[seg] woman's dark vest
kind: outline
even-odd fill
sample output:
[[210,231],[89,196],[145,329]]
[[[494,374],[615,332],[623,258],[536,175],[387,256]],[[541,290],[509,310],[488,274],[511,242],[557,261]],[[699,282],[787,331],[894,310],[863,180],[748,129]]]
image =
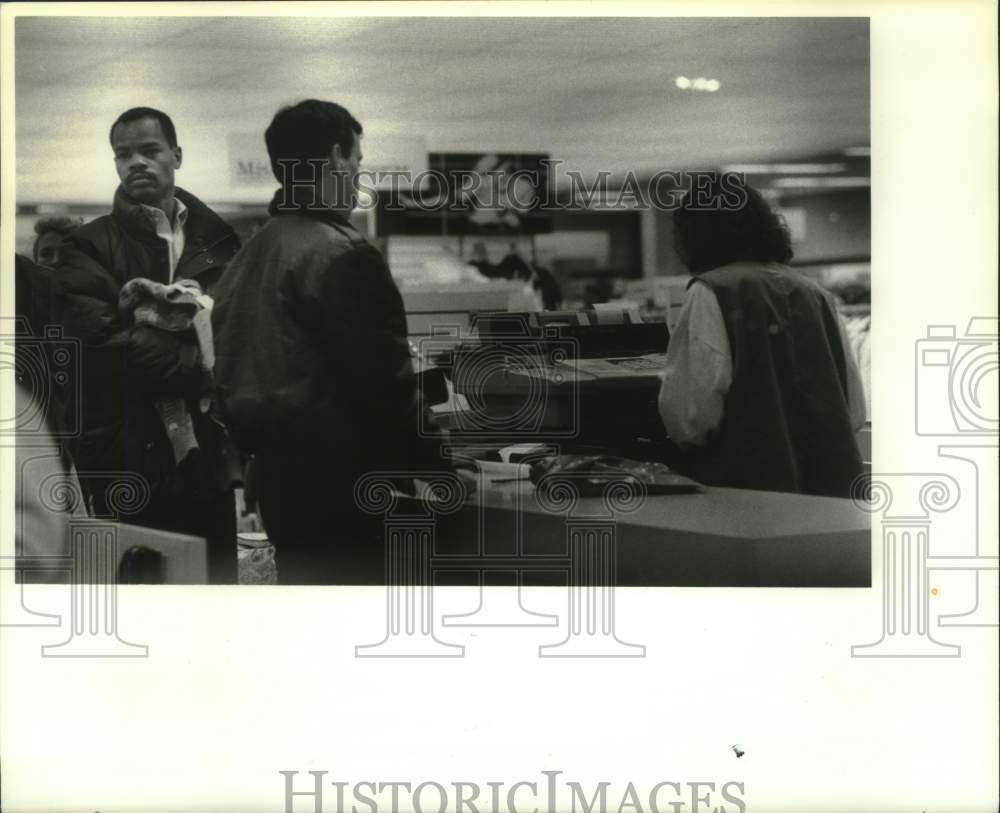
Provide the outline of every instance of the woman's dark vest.
[[851,420],[847,396],[846,349],[842,346],[835,307],[829,295],[812,281],[786,266],[736,263],[702,273],[690,283],[708,285],[716,296],[725,322],[733,363],[733,381],[724,405],[724,417],[719,431],[695,457],[693,475],[709,485],[843,497],[849,496],[851,483],[863,470]]

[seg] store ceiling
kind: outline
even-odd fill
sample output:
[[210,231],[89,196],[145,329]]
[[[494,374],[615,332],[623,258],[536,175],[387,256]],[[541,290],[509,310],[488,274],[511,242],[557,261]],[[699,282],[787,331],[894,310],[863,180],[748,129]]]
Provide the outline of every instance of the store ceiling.
[[[279,105],[312,95],[345,104],[364,123],[367,148],[380,138],[420,139],[429,151],[543,151],[587,172],[713,167],[728,162],[791,159],[869,143],[869,54],[867,20],[838,18],[587,18],[73,18],[31,17],[16,20],[16,99],[19,200],[104,199],[112,185],[106,127],[125,107],[146,104],[167,110],[177,123],[188,174],[216,177],[227,133],[262,130]],[[678,89],[676,76],[716,78],[722,86],[714,93]]]

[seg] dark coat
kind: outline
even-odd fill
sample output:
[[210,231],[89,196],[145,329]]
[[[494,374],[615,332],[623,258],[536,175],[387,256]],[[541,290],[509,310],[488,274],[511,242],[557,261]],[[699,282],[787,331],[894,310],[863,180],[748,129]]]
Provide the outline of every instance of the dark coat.
[[256,233],[229,266],[217,288],[213,324],[217,341],[216,381],[226,420],[240,445],[267,458],[301,456],[324,462],[326,483],[340,495],[363,472],[444,467],[433,431],[420,432],[424,414],[419,405],[402,299],[382,254],[342,217],[330,211],[277,212],[272,203],[272,219]]
[[[66,340],[59,326],[57,271],[36,264],[23,255],[15,255],[15,360],[17,381],[38,408],[38,417],[61,443],[76,434],[78,427],[73,419],[75,407],[74,393],[79,383],[79,360],[74,343]],[[23,432],[43,431],[41,423],[28,427],[18,427]]]
[[[194,335],[167,332],[149,326],[129,324],[119,312],[119,291],[127,281],[139,277],[169,283],[169,251],[145,212],[119,186],[111,213],[78,228],[63,244],[60,255],[61,318],[68,334],[82,342],[82,435],[75,451],[80,472],[129,471],[146,477],[155,496],[206,495],[226,489],[234,461],[226,461],[225,433],[220,424],[199,410],[196,402],[203,384]],[[195,279],[208,294],[239,247],[237,234],[200,200],[178,188],[175,196],[186,205],[185,247],[173,277]],[[154,404],[158,397],[181,396],[187,398],[201,450],[195,461],[182,472],[174,463],[172,448]]]

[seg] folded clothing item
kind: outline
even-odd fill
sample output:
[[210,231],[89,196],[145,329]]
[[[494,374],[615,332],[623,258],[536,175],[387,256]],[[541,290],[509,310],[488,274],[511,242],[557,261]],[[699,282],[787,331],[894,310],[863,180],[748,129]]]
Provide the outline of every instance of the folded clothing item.
[[119,306],[122,312],[134,314],[136,321],[170,331],[182,331],[191,327],[193,318],[203,306],[197,299],[203,294],[200,286],[196,280],[182,279],[168,286],[145,278],[133,278],[125,283],[119,293]]
[[544,458],[531,464],[530,478],[536,486],[547,475],[565,475],[574,482],[582,496],[603,496],[610,482],[641,484],[647,495],[694,493],[704,491],[704,487],[697,482],[678,474],[662,463],[638,461],[622,457],[603,455],[581,455],[568,454]]
[[[168,286],[145,278],[133,278],[123,286],[119,295],[119,307],[123,313],[130,313],[136,324],[145,324],[165,331],[178,332],[193,329],[198,342],[199,356],[206,384],[206,391],[210,388],[212,369],[214,365],[214,349],[211,324],[212,299],[203,293],[197,280],[182,279]],[[173,450],[175,462],[179,465],[194,450],[199,448],[192,419],[184,399],[177,397],[163,397],[154,403],[160,416]],[[211,408],[211,397],[203,394],[198,407],[203,414]]]

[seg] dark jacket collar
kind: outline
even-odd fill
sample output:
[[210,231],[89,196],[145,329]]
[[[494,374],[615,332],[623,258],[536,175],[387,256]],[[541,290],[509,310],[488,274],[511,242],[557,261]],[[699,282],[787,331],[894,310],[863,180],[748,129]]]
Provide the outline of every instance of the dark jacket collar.
[[[187,210],[187,220],[185,226],[185,233],[188,243],[200,244],[226,236],[233,231],[217,214],[197,198],[179,187],[175,187],[175,198],[183,203]],[[129,232],[146,237],[156,237],[155,225],[148,212],[140,203],[126,193],[123,187],[119,186],[115,193],[112,215]]]
[[307,204],[312,202],[301,200],[299,195],[295,194],[301,187],[292,190],[293,203],[297,208],[279,207],[279,201],[286,200],[284,191],[280,188],[276,190],[268,207],[268,212],[272,217],[290,214],[296,214],[311,217],[339,228],[346,228],[357,235],[357,230],[346,217],[334,210],[327,208],[310,208]]

